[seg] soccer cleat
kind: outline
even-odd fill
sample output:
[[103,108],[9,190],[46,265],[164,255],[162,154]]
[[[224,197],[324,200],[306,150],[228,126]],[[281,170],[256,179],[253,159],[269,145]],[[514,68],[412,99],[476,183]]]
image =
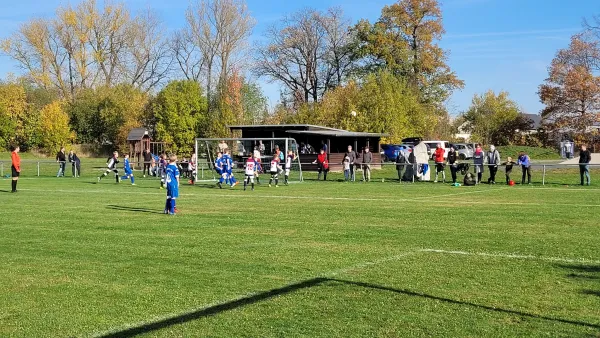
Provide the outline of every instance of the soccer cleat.
[[164,188],[162,186],[158,189],[163,190]]
[[271,187],[271,184],[267,185],[270,187]]
[[235,182],[232,186],[232,188],[238,185],[239,183],[240,182]]
[[134,183],[130,184],[133,186],[136,186],[136,184]]
[[218,182],[217,185],[219,188],[220,189],[222,189],[222,185],[221,182]]
[[280,186],[276,185],[274,186],[277,188]]
[[146,175],[143,175],[143,178],[146,178]]
[[97,177],[97,181],[98,183],[102,180],[101,179],[100,177]]

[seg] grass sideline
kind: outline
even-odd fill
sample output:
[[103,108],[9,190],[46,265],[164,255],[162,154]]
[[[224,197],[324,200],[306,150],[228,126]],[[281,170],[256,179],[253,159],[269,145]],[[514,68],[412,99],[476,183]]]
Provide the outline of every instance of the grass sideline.
[[[508,188],[504,185],[453,188],[443,184],[347,183],[310,181],[279,188],[259,186],[255,192],[215,189],[212,183],[181,187],[180,214],[172,217],[161,214],[165,195],[155,179],[137,178],[137,186],[113,183],[110,178],[95,185],[93,170],[81,178],[23,177],[18,195],[8,194],[9,180],[0,180],[3,215],[0,240],[0,336],[40,337],[51,336],[100,336],[104,334],[125,335],[132,326],[149,336],[279,337],[284,336],[328,337],[333,336],[573,336],[596,335],[600,332],[600,262],[597,246],[600,192],[596,187],[528,186]],[[575,174],[566,171],[555,179],[572,180]],[[383,170],[378,175],[393,176],[393,171]]]

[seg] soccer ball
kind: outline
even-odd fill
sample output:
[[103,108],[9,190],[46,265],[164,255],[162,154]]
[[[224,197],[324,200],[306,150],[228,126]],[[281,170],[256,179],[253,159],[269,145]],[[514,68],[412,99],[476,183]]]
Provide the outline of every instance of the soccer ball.
[[516,183],[512,180],[509,181],[509,186],[514,186],[515,184]]
[[352,111],[351,114],[354,118],[355,117],[357,116],[357,112],[356,111]]

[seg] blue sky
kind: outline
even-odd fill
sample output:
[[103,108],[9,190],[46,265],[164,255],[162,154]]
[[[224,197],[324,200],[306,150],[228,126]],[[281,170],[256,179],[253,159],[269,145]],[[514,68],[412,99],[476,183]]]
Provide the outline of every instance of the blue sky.
[[[449,65],[466,84],[463,90],[455,93],[448,104],[451,114],[457,114],[467,109],[474,94],[484,92],[490,89],[497,91],[507,90],[513,99],[518,102],[527,113],[538,113],[542,108],[537,95],[537,88],[547,76],[547,67],[558,49],[568,46],[570,36],[582,30],[582,19],[600,13],[600,0],[441,0],[446,34],[441,43],[442,47],[450,51]],[[334,6],[341,7],[349,18],[354,21],[364,18],[374,21],[378,18],[382,7],[393,2],[393,0],[309,0],[301,1],[247,0],[249,8],[258,22],[251,41],[259,40],[265,29],[284,15],[308,7],[324,9]],[[5,38],[17,29],[20,23],[34,17],[51,17],[58,5],[67,5],[70,1],[52,0],[26,0],[16,1],[0,0],[0,38]],[[143,10],[149,7],[156,10],[170,31],[184,26],[184,13],[190,0],[126,0],[131,11]],[[0,59],[0,78],[11,72],[18,75],[20,71],[12,60],[2,55]],[[279,97],[279,85],[258,80],[273,104]]]

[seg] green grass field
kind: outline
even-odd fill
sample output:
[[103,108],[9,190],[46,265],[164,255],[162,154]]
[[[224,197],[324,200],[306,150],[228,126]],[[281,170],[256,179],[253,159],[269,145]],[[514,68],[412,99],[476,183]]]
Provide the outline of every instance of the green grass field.
[[98,170],[89,166],[81,179],[49,177],[56,168],[48,167],[40,178],[25,174],[19,184],[19,194],[9,194],[10,180],[0,180],[2,217],[0,232],[0,336],[28,337],[89,336],[230,337],[432,337],[480,336],[497,337],[548,336],[597,336],[600,332],[600,253],[599,249],[600,188],[564,186],[578,182],[573,169],[552,172],[544,188],[534,176],[534,186],[497,186],[458,187],[434,183],[400,184],[392,181],[394,170],[376,171],[373,183],[316,182],[312,173],[305,173],[309,181],[270,189],[264,183],[254,191],[214,189],[212,182],[192,186],[182,185],[178,216],[162,215],[165,194],[154,179],[138,178],[136,187],[124,182],[118,185],[109,178],[99,184],[93,183]]

